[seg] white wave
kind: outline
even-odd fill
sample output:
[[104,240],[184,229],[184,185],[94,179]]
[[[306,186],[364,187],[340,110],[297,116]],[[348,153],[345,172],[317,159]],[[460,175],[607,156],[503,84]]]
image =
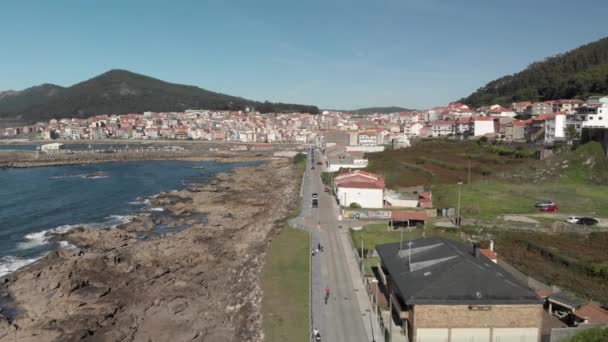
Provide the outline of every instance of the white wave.
[[73,245],[66,241],[60,241],[60,248],[65,249],[70,249],[75,248],[77,247]]
[[42,256],[34,258],[25,259],[19,258],[12,256],[6,256],[1,258],[0,259],[0,277],[4,276],[32,263],[40,259]]
[[149,205],[150,203],[150,199],[144,198],[138,198],[134,201],[129,202],[129,204],[134,205]]
[[104,228],[108,227],[113,228],[119,225],[130,222],[135,217],[130,215],[109,215],[104,222],[95,223],[73,224],[62,225],[52,229],[45,230],[38,232],[30,233],[24,236],[25,241],[19,242],[16,247],[21,250],[29,249],[45,245],[50,243],[50,240],[54,235],[66,233],[73,229],[80,227],[87,229]]
[[165,211],[164,210],[164,209],[159,207],[155,207],[147,209],[150,211],[161,212]]

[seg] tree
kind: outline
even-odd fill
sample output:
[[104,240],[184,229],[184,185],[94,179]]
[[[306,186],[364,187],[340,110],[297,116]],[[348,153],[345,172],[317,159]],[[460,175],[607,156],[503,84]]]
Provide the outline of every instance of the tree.
[[573,141],[580,139],[580,136],[574,125],[567,125],[565,129],[564,128],[564,132],[568,145],[572,145]]

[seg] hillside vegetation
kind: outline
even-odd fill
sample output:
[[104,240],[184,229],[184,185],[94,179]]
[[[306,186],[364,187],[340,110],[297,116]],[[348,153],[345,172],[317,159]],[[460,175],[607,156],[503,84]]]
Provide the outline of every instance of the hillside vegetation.
[[193,86],[169,83],[150,77],[123,70],[113,70],[67,88],[53,85],[43,85],[16,92],[12,91],[0,93],[0,118],[17,118],[24,122],[32,122],[67,117],[85,118],[99,114],[112,114],[141,113],[145,111],[166,112],[190,109],[241,110],[247,107],[252,107],[264,112],[301,112],[318,113],[318,108],[314,106],[266,102],[262,103],[242,98],[210,91]]
[[505,76],[490,82],[469,96],[460,101],[475,107],[497,103],[503,105],[509,105],[513,102],[524,101],[541,101],[568,98],[578,98],[585,99],[588,95],[608,93],[608,37],[580,47],[563,54],[547,58],[543,61],[533,63],[524,70],[513,75]]

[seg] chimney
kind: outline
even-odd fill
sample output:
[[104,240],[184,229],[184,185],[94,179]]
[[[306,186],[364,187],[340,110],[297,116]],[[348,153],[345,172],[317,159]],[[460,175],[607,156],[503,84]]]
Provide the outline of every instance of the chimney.
[[494,251],[494,242],[495,241],[491,240],[490,241],[489,249],[492,251]]

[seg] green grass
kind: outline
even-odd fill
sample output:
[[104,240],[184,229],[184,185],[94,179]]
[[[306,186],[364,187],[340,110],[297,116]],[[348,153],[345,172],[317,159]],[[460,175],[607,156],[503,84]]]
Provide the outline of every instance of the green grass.
[[[541,200],[552,200],[556,202],[561,212],[579,215],[602,216],[608,216],[608,186],[583,183],[550,182],[534,184],[505,182],[497,180],[486,180],[461,185],[461,210],[463,217],[475,217],[487,219],[494,219],[497,215],[510,214],[528,214],[539,213],[538,209],[534,207],[535,203]],[[440,184],[433,187],[434,205],[438,208],[457,207],[458,199],[458,184]]]
[[263,327],[266,341],[271,342],[288,341],[305,342],[309,341],[309,267],[310,254],[309,250],[310,244],[308,232],[285,226],[272,242],[266,258],[266,262],[263,272],[262,284],[264,292],[262,305],[263,317]]

